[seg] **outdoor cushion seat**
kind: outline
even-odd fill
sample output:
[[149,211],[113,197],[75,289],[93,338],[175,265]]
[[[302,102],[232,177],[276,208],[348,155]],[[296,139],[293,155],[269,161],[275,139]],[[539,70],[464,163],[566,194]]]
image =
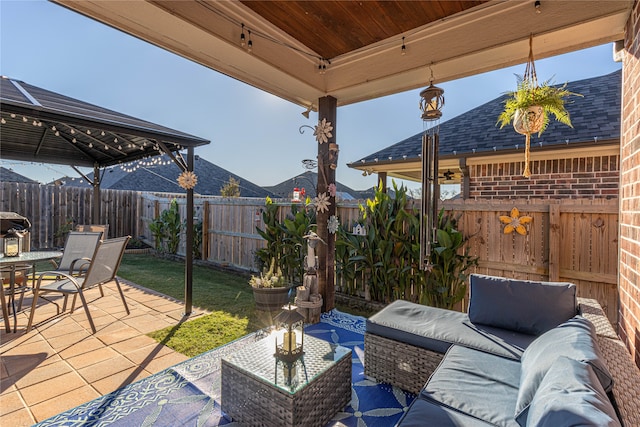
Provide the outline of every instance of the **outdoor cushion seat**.
[[[405,301],[395,301],[367,320],[365,338],[365,374],[419,394],[397,425],[402,426],[463,426],[488,425],[504,427],[554,426],[618,426],[622,411],[615,410],[613,397],[616,393],[611,375],[599,348],[600,338],[592,321],[593,313],[579,314],[575,285],[570,283],[527,281],[471,274],[469,314],[429,307]],[[433,363],[421,363],[428,359]]]
[[424,427],[427,425],[442,427],[488,427],[493,425],[466,414],[432,401],[419,398],[416,398],[397,424],[403,427]]
[[[454,345],[449,350],[421,392],[419,398],[440,403],[447,407],[464,413],[493,425],[508,427],[518,427],[515,418],[515,411],[521,374],[519,362],[514,360],[461,346]],[[487,406],[487,399],[491,399],[491,404]]]
[[467,314],[444,309],[426,306],[402,300],[397,300],[390,304],[384,309],[367,319],[366,328],[368,333],[377,335],[430,350],[440,353],[445,353],[451,345],[456,344],[513,359],[519,360],[525,348],[534,340],[536,336],[496,327],[471,323]]

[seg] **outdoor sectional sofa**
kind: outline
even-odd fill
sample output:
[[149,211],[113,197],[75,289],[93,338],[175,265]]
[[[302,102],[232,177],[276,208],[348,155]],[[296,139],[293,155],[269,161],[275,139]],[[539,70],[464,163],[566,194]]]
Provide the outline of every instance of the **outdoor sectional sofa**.
[[470,279],[470,298],[468,314],[426,306],[404,301],[395,301],[367,320],[365,339],[365,375],[418,395],[398,423],[401,427],[426,426],[598,426],[640,426],[640,372],[596,301],[577,298],[575,284],[516,280],[482,275],[472,275]]

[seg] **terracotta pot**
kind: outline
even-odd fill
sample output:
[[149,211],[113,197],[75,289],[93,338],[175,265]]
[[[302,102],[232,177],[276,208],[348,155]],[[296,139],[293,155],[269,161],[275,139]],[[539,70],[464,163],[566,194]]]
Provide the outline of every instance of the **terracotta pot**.
[[520,134],[533,134],[537,133],[541,130],[544,123],[544,119],[543,108],[540,106],[533,106],[522,110],[517,110],[514,116],[513,125],[516,132]]
[[253,291],[256,309],[266,311],[279,311],[281,308],[289,303],[289,295],[290,287],[266,288],[255,288],[254,286]]

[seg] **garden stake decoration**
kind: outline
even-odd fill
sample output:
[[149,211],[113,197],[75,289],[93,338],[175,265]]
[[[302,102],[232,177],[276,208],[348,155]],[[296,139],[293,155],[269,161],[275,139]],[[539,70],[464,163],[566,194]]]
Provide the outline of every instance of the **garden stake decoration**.
[[530,146],[531,134],[538,133],[539,136],[546,128],[549,122],[549,113],[558,121],[572,127],[569,114],[565,107],[565,98],[571,95],[583,96],[566,90],[566,84],[562,86],[552,86],[548,80],[539,85],[537,79],[532,48],[533,36],[529,37],[529,57],[523,77],[517,76],[518,82],[516,91],[508,92],[508,97],[505,102],[504,111],[499,115],[498,120],[502,128],[512,122],[514,129],[517,133],[525,135],[525,165],[523,176],[528,178],[530,174]]

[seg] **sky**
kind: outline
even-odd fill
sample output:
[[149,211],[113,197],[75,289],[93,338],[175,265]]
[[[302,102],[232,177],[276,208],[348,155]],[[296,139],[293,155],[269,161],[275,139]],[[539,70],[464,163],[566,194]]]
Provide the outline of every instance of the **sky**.
[[[301,134],[299,130],[302,125],[316,126],[318,113],[311,112],[309,120],[303,117],[301,107],[178,56],[52,3],[38,0],[0,0],[0,74],[61,94],[210,140],[210,144],[196,149],[195,154],[260,186],[271,186],[305,172],[302,160],[316,158],[317,145],[310,129]],[[345,165],[423,131],[424,127],[419,106],[419,89],[337,108],[336,141],[340,147],[336,180],[356,190],[363,190],[376,185],[376,175],[364,177],[360,172]],[[523,75],[525,64],[444,83],[433,82],[446,91],[442,123],[516,88],[515,74]],[[537,79],[563,83],[607,74],[621,68],[621,63],[613,62],[612,43],[551,58],[536,60]],[[0,165],[45,184],[63,176],[79,176],[76,172],[65,166],[16,162],[0,158]],[[419,188],[419,183],[398,181],[410,189]],[[429,76],[425,76],[425,88],[429,83]]]

